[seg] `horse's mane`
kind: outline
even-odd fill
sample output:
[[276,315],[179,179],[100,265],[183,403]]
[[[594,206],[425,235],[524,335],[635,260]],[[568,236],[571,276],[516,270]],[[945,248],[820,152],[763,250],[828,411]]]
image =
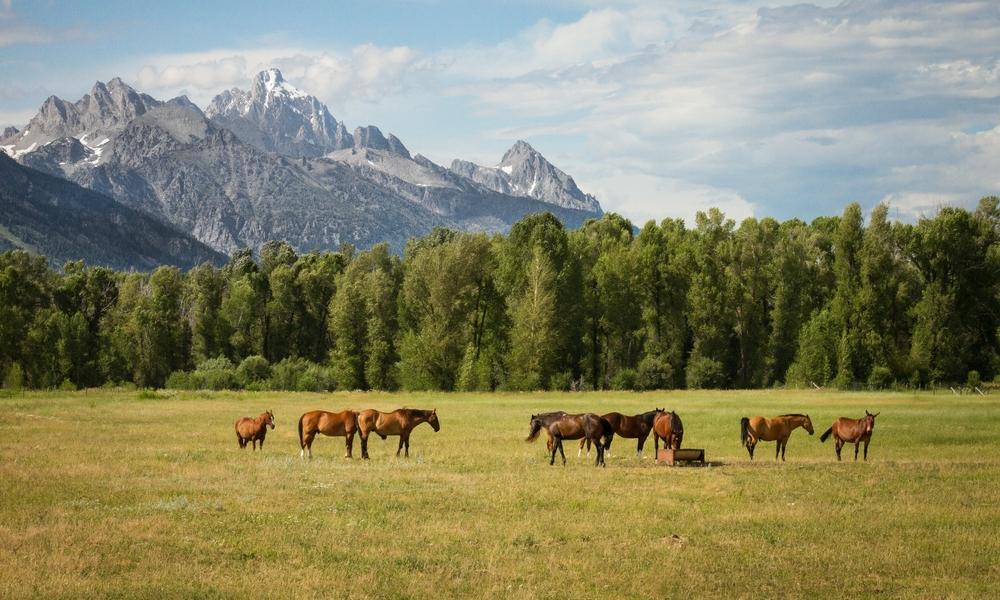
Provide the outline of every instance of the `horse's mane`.
[[671,428],[681,432],[683,431],[683,426],[681,421],[679,417],[675,411],[670,411],[671,417]]

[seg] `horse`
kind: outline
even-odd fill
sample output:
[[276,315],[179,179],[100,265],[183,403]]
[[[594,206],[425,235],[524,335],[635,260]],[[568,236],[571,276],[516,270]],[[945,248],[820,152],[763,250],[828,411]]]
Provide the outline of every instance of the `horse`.
[[880,413],[871,413],[866,410],[865,417],[858,419],[853,419],[842,417],[835,421],[832,426],[821,435],[820,441],[825,442],[832,433],[836,442],[835,448],[838,460],[841,461],[841,449],[847,443],[855,443],[855,453],[854,460],[856,461],[858,457],[859,443],[864,442],[864,460],[867,461],[868,448],[875,424],[875,419]]
[[274,414],[269,410],[261,414],[255,419],[248,417],[243,417],[237,420],[234,425],[237,437],[239,447],[244,449],[248,442],[252,442],[254,451],[256,451],[258,440],[262,451],[268,425],[273,430],[275,426],[274,421]]
[[337,413],[319,410],[315,410],[303,414],[300,418],[298,424],[298,430],[300,445],[300,457],[304,458],[307,451],[310,459],[312,458],[311,446],[317,433],[321,433],[327,436],[345,436],[346,452],[345,458],[352,458],[353,439],[358,427],[358,415],[355,411],[347,410]]
[[367,443],[370,433],[374,432],[384,440],[391,435],[400,437],[399,447],[396,453],[396,457],[405,448],[405,457],[409,457],[409,439],[411,431],[418,425],[425,422],[429,423],[435,432],[440,431],[440,425],[435,409],[431,410],[411,409],[402,408],[386,413],[371,409],[363,411],[358,414],[358,428],[361,439],[363,459],[369,459],[367,448]]
[[785,458],[785,451],[788,439],[794,429],[801,426],[811,435],[815,434],[809,415],[799,414],[786,414],[777,417],[767,418],[761,416],[745,417],[741,418],[741,440],[748,450],[751,460],[753,460],[755,446],[760,441],[777,441],[775,461],[780,456],[783,462]]
[[560,452],[564,467],[566,463],[562,440],[567,439],[574,440],[584,438],[589,439],[597,449],[597,458],[594,466],[605,466],[604,455],[604,446],[601,441],[602,437],[608,441],[615,431],[612,426],[606,419],[592,413],[573,415],[566,414],[549,418],[533,415],[530,422],[530,431],[526,441],[533,442],[544,427],[552,439],[550,466],[554,464],[556,449]]
[[[654,408],[654,410],[632,416],[628,416],[617,412],[613,412],[602,415],[603,419],[607,420],[612,426],[614,433],[624,438],[637,438],[637,457],[641,458],[644,445],[653,426],[653,422],[658,413],[664,412],[665,409]],[[578,457],[582,454],[583,448],[587,445],[587,455],[590,455],[590,440],[585,438],[580,441],[580,448],[578,452]],[[611,456],[610,447],[614,435],[605,440],[604,449],[607,456]]]
[[682,421],[675,411],[666,412],[662,411],[655,416],[653,423],[654,445],[654,457],[656,462],[658,462],[658,458],[659,442],[661,438],[664,442],[664,448],[680,449],[682,442],[684,433]]

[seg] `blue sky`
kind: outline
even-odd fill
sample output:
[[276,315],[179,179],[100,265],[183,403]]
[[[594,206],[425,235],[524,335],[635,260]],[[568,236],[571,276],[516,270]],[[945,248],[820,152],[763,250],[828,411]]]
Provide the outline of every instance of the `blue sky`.
[[246,85],[256,71],[276,65],[294,85],[321,98],[349,128],[370,123],[399,136],[411,149],[445,165],[457,157],[493,165],[516,139],[526,139],[598,198],[606,209],[621,212],[641,225],[647,218],[682,217],[692,223],[694,212],[716,205],[737,220],[751,215],[784,218],[838,214],[848,202],[858,201],[867,209],[884,200],[898,219],[913,220],[944,205],[974,206],[980,196],[1000,193],[1000,3],[907,1],[819,2],[815,4],[625,0],[598,3],[586,0],[465,2],[427,0],[348,2],[65,2],[0,0],[0,124],[23,126],[50,93],[75,101],[95,82],[117,76],[159,99],[185,94],[203,107],[222,89]]

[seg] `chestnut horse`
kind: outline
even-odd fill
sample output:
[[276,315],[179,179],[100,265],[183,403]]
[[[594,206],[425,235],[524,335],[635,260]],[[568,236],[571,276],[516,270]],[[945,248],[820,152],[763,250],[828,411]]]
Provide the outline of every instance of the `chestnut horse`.
[[248,417],[242,417],[235,422],[235,429],[239,447],[244,449],[248,442],[253,442],[253,450],[256,450],[258,441],[262,450],[268,425],[273,430],[275,426],[273,413],[269,410],[261,414],[255,419]]
[[565,414],[548,418],[533,415],[530,422],[530,431],[526,441],[531,442],[537,438],[542,429],[546,430],[553,440],[551,451],[550,465],[554,464],[556,449],[560,452],[564,467],[566,462],[563,446],[563,439],[574,440],[584,438],[589,439],[597,449],[597,457],[595,466],[606,466],[604,460],[604,446],[601,440],[609,441],[614,432],[612,425],[606,419],[592,413],[573,415]]
[[[607,420],[612,426],[614,433],[621,437],[637,439],[637,457],[641,458],[644,445],[653,427],[653,422],[658,414],[664,412],[665,409],[654,408],[654,410],[632,416],[628,416],[617,412],[613,412],[602,415],[603,419]],[[590,455],[590,440],[585,438],[580,441],[580,449],[577,456],[581,456],[585,444],[587,447],[587,455]],[[607,456],[611,456],[610,446],[614,436],[612,435],[605,441],[604,448]]]
[[776,417],[766,418],[761,416],[745,417],[741,419],[741,441],[746,447],[752,461],[755,447],[759,441],[777,441],[776,450],[776,461],[779,457],[784,461],[787,442],[793,430],[798,427],[802,427],[811,435],[815,434],[809,415],[799,414],[787,414]]
[[358,426],[362,447],[362,458],[369,459],[367,444],[369,435],[373,432],[384,440],[391,435],[400,437],[400,441],[396,456],[405,448],[405,457],[408,457],[410,432],[418,425],[425,422],[429,423],[435,432],[440,431],[440,424],[435,409],[431,410],[411,409],[402,408],[386,413],[371,409],[363,411],[358,414]]
[[661,438],[664,442],[664,448],[670,448],[675,450],[680,449],[684,434],[683,425],[679,416],[674,411],[666,412],[661,411],[656,416],[653,422],[654,446],[654,458],[657,463],[658,459],[659,442]]
[[345,458],[352,458],[353,439],[358,427],[358,415],[354,411],[348,410],[337,413],[318,410],[303,413],[298,422],[298,431],[300,443],[300,457],[304,458],[307,451],[310,459],[312,458],[311,446],[317,433],[321,433],[327,436],[345,436],[346,451]]
[[832,426],[821,435],[820,441],[825,442],[832,432],[836,442],[835,448],[838,460],[841,461],[841,449],[847,443],[855,443],[855,462],[858,457],[859,443],[864,442],[864,460],[867,461],[868,448],[875,424],[875,419],[880,413],[869,413],[866,409],[864,418],[858,419],[853,419],[842,417],[835,421]]

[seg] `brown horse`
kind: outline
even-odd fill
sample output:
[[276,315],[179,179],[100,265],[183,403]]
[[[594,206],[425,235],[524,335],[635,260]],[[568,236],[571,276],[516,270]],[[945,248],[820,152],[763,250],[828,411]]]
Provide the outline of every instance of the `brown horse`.
[[346,450],[345,458],[352,458],[353,439],[358,427],[358,414],[350,410],[346,410],[338,413],[316,410],[303,414],[300,418],[298,424],[298,431],[300,443],[300,457],[304,458],[307,451],[310,459],[312,458],[311,446],[317,433],[321,433],[327,436],[345,436]]
[[605,466],[603,438],[608,441],[615,431],[608,421],[593,413],[573,415],[566,414],[550,418],[544,418],[537,415],[533,415],[530,422],[530,431],[526,441],[531,442],[537,438],[542,429],[546,430],[553,440],[551,451],[550,465],[554,464],[556,450],[558,450],[565,466],[566,460],[563,448],[563,439],[574,440],[584,438],[589,439],[597,449],[597,457],[595,466]]
[[274,414],[269,410],[261,414],[255,419],[248,417],[242,417],[235,422],[235,430],[240,448],[245,448],[248,442],[252,442],[254,451],[257,449],[258,441],[262,450],[266,435],[267,427],[274,429]]
[[440,424],[435,410],[408,409],[404,408],[386,413],[371,409],[363,411],[358,414],[358,425],[362,447],[362,458],[369,459],[367,444],[369,435],[373,432],[384,440],[391,435],[400,437],[400,441],[396,456],[405,448],[405,457],[408,457],[410,432],[418,425],[425,422],[429,423],[435,432],[440,431]]
[[880,413],[870,413],[866,410],[865,418],[853,419],[842,417],[835,421],[832,426],[821,435],[820,441],[825,442],[832,432],[836,442],[835,448],[838,460],[841,461],[841,449],[847,443],[855,443],[855,453],[854,460],[856,461],[858,457],[859,443],[864,442],[864,460],[867,461],[868,448],[875,424],[875,419]]
[[656,462],[658,462],[659,441],[662,439],[664,443],[664,448],[670,448],[675,450],[680,449],[684,434],[683,425],[679,416],[675,411],[665,412],[660,411],[656,416],[653,422],[654,446],[654,457]]
[[815,434],[809,415],[799,414],[787,414],[776,417],[766,418],[761,416],[745,417],[741,419],[741,440],[746,447],[752,461],[755,447],[759,441],[777,441],[776,450],[776,461],[780,455],[783,462],[788,439],[794,429],[801,426],[811,435]]
[[[603,419],[607,420],[612,426],[615,433],[607,438],[604,444],[604,450],[607,456],[611,456],[610,446],[615,434],[624,438],[637,439],[637,457],[641,458],[644,445],[653,427],[653,422],[658,414],[664,412],[665,409],[654,408],[654,410],[632,416],[628,416],[617,412],[613,412],[602,415]],[[580,449],[577,456],[581,456],[585,444],[589,457],[591,445],[589,439],[585,438],[580,441]]]

